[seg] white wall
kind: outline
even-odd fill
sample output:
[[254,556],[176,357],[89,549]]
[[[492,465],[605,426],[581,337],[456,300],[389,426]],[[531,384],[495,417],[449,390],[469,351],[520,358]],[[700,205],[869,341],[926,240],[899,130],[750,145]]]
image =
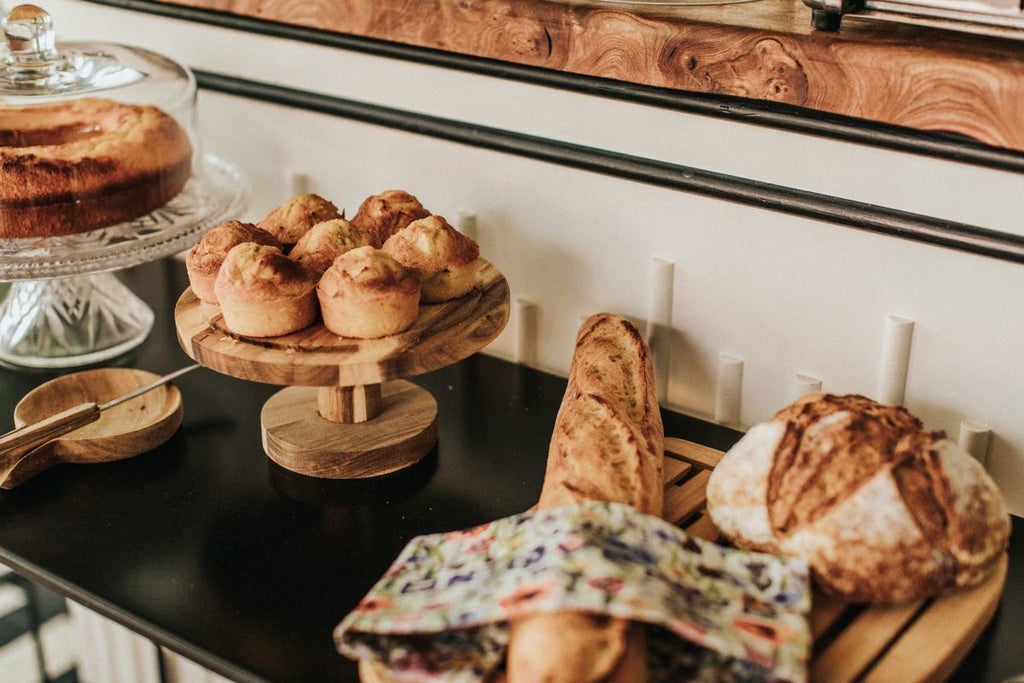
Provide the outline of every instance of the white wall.
[[[819,378],[825,391],[876,394],[887,315],[915,320],[904,403],[930,427],[957,435],[963,420],[975,421],[992,431],[986,461],[1016,515],[1024,509],[1024,266],[627,181],[336,118],[201,91],[200,125],[206,148],[238,165],[252,179],[254,198],[246,218],[257,219],[290,194],[292,173],[308,174],[311,188],[352,211],[365,195],[395,186],[414,192],[433,211],[452,218],[460,209],[476,212],[482,253],[508,276],[514,298],[537,304],[537,334],[529,357],[538,367],[560,373],[567,368],[579,316],[608,309],[643,320],[648,317],[652,258],[673,263],[672,324],[666,403],[684,412],[714,419],[719,353],[743,359],[738,427],[765,419],[792,398],[798,372]],[[458,72],[183,23],[66,0],[47,3],[62,37],[97,38],[142,44],[200,68],[678,163],[1023,234],[1024,218],[1019,205],[1024,176],[703,117],[626,104]],[[522,353],[513,324],[488,351],[513,360]]]

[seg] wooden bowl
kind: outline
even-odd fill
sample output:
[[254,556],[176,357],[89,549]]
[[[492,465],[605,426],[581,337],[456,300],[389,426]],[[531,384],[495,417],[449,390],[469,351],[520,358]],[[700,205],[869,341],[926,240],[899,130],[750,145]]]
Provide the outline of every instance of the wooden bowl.
[[[125,459],[155,448],[168,440],[180,426],[183,414],[182,398],[178,389],[171,384],[166,384],[104,411],[97,420],[45,444],[32,452],[33,457],[51,462],[92,463]],[[73,373],[50,380],[28,393],[15,407],[14,420],[17,426],[34,423],[71,407],[88,402],[103,403],[158,379],[159,375],[142,370],[126,368],[101,368]]]

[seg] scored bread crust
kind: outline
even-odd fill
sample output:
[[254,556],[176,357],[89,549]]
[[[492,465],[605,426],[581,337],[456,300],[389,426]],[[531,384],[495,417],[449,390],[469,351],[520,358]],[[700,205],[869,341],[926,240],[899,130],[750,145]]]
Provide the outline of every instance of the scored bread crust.
[[925,431],[919,420],[901,407],[883,406],[862,396],[813,394],[792,403],[768,421],[754,426],[723,458],[712,474],[707,487],[708,513],[723,535],[739,547],[801,557],[809,562],[818,586],[853,602],[896,602],[934,595],[948,588],[977,584],[988,575],[1006,549],[1010,521],[995,483],[979,463],[940,433]]
[[[621,317],[603,313],[590,317],[580,328],[570,369],[567,388],[560,407],[549,448],[546,470],[538,507],[547,508],[590,501],[616,502],[631,505],[641,512],[661,516],[663,505],[664,434],[649,351],[635,325]],[[549,683],[637,683],[646,679],[644,626],[624,620],[570,612],[556,612],[511,621],[507,663],[507,683],[542,681]]]

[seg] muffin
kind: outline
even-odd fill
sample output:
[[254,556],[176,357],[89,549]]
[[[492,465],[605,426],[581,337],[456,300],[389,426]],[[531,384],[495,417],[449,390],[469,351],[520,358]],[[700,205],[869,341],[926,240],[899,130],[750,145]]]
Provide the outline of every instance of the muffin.
[[411,327],[417,321],[420,292],[420,280],[415,272],[407,269],[383,252],[371,246],[362,246],[338,256],[319,281],[317,292],[325,327],[336,335],[358,338],[378,338],[399,333]]
[[425,303],[436,303],[462,297],[472,290],[475,286],[479,255],[479,247],[475,241],[455,229],[442,217],[434,215],[415,221],[386,240],[382,250],[404,266],[417,272],[421,279],[421,300]]
[[308,193],[294,196],[270,212],[258,225],[276,237],[282,244],[286,252],[297,242],[301,236],[319,222],[342,217],[337,208],[333,203],[316,194]]
[[277,247],[247,242],[233,247],[228,253],[220,269],[215,285],[215,291],[226,326],[232,333],[254,337],[274,337],[298,331],[310,326],[317,318],[316,278],[303,267],[289,258]]
[[364,200],[351,220],[352,224],[370,235],[373,246],[380,248],[388,238],[412,222],[431,215],[413,195],[401,190],[390,190],[371,196]]
[[289,253],[289,257],[299,263],[318,276],[322,275],[338,256],[352,249],[362,246],[369,246],[371,242],[370,237],[342,217],[318,223],[302,236]]
[[249,242],[281,248],[281,244],[274,236],[254,224],[231,220],[211,228],[198,243],[191,248],[186,257],[186,268],[193,293],[204,302],[217,303],[214,286],[220,267],[229,250],[240,243]]

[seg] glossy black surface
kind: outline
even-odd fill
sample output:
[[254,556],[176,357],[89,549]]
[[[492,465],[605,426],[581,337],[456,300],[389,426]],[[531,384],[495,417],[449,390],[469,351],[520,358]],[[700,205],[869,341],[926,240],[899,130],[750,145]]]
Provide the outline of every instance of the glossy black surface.
[[[331,632],[413,535],[461,528],[524,510],[536,501],[542,481],[547,444],[565,382],[560,378],[479,354],[449,368],[412,379],[432,391],[439,404],[439,442],[435,451],[416,467],[378,480],[355,482],[320,480],[289,473],[268,460],[260,445],[259,413],[265,400],[281,387],[238,380],[203,369],[178,379],[186,414],[180,430],[165,446],[127,461],[87,466],[59,466],[11,491],[0,491],[0,560],[32,578],[231,679],[242,681],[357,682],[355,666],[335,653]],[[145,345],[119,363],[162,373],[190,362],[175,340],[172,309],[187,281],[182,263],[170,259],[123,272],[121,277],[156,310],[157,324]],[[1021,520],[1016,520],[1011,575],[999,615],[955,680],[996,682],[1024,669],[1019,636],[1024,632],[1024,582]],[[0,430],[9,429],[16,400],[54,374],[0,369]],[[673,413],[665,413],[666,433],[726,449],[738,433]]]

